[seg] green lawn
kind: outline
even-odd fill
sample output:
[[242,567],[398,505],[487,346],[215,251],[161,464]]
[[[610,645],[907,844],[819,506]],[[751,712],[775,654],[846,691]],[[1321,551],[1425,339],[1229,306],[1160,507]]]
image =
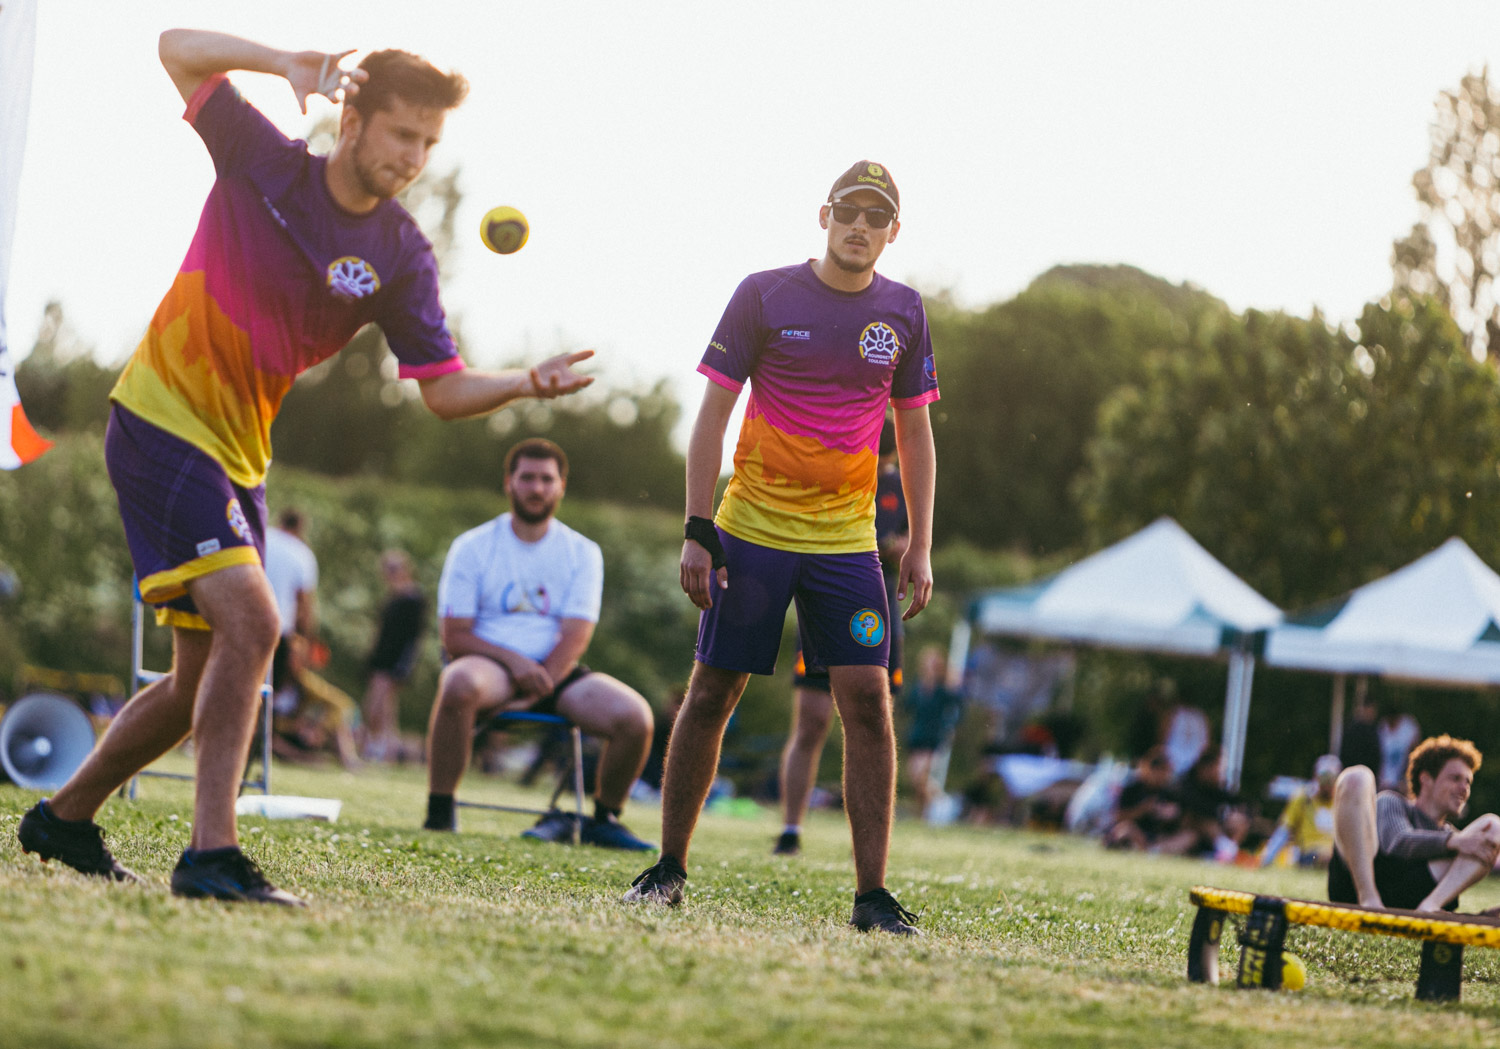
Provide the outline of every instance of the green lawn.
[[[1032,833],[898,825],[888,886],[922,917],[925,936],[913,943],[847,929],[853,887],[846,828],[836,815],[814,818],[802,858],[772,859],[775,815],[706,815],[695,843],[687,906],[670,913],[624,907],[618,897],[646,861],[639,856],[526,842],[516,837],[527,817],[465,810],[458,836],[417,831],[426,797],[421,769],[347,773],[279,767],[277,791],[344,799],[339,823],[242,820],[247,847],[277,883],[311,898],[308,912],[174,900],[165,881],[187,836],[188,785],[145,780],[137,802],[112,802],[102,817],[116,855],[148,878],[146,887],[108,886],[20,854],[13,828],[36,795],[0,785],[0,1046],[43,1047],[486,1046],[756,1047],[1029,1045],[1044,1046],[1488,1045],[1500,1040],[1500,953],[1470,948],[1462,1005],[1434,1007],[1412,1002],[1416,943],[1294,928],[1290,943],[1309,965],[1309,988],[1297,995],[1190,986],[1184,978],[1192,883],[1304,896],[1320,894],[1315,874],[1219,869],[1196,862],[1105,853],[1088,841]],[[635,804],[626,815],[634,830],[655,838],[656,810]],[[469,798],[517,796],[504,784],[471,776]],[[1500,883],[1488,882],[1464,901],[1472,908],[1500,903]],[[1226,942],[1225,975],[1237,951]]]

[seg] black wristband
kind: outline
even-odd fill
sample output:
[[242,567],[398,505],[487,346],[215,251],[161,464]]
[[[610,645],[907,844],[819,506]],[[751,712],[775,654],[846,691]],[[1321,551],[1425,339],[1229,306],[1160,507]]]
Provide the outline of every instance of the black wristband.
[[712,568],[716,570],[727,565],[725,553],[716,528],[710,519],[691,515],[685,524],[684,539],[696,542],[711,555]]

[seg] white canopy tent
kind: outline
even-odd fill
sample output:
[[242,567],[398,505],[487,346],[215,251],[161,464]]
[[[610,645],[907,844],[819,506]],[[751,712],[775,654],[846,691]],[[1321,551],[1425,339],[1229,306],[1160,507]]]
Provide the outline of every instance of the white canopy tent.
[[1237,790],[1243,765],[1245,735],[1255,663],[1254,644],[1257,635],[1281,621],[1281,612],[1204,550],[1179,524],[1165,517],[1132,536],[1073,565],[1050,578],[1025,586],[986,592],[973,601],[968,619],[956,626],[953,656],[962,661],[972,633],[1041,638],[1084,644],[1210,658],[1227,657],[1229,668],[1224,724],[1224,782]]
[[1264,657],[1267,664],[1281,668],[1323,671],[1338,674],[1367,674],[1434,684],[1474,687],[1500,684],[1500,578],[1464,541],[1456,537],[1408,565],[1351,592],[1344,599],[1289,618],[1268,633]]

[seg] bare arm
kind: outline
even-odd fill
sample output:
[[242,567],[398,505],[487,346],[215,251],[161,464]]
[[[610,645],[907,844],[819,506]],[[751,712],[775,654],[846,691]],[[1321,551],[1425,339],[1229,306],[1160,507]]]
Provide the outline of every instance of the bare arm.
[[588,619],[565,618],[560,621],[560,636],[556,645],[542,663],[555,683],[560,684],[576,667],[592,638],[596,624]]
[[899,601],[911,596],[911,601],[902,619],[912,619],[930,602],[933,585],[931,562],[932,528],[936,467],[934,443],[927,405],[895,412],[896,441],[903,488],[907,504],[909,526],[907,547],[901,558],[897,596]]
[[336,92],[342,89],[344,99],[354,96],[367,74],[361,69],[345,73],[338,68],[339,61],[353,52],[329,53],[314,51],[291,52],[273,48],[223,33],[190,29],[169,29],[159,37],[159,58],[184,101],[189,100],[204,80],[215,74],[238,70],[282,76],[290,83],[302,112],[306,114],[306,100],[309,95],[321,94],[337,102]]
[[312,638],[316,631],[316,602],[315,593],[310,590],[298,590],[296,597],[296,605],[294,629],[300,636]]
[[575,392],[592,383],[594,378],[573,371],[572,366],[593,356],[593,349],[551,357],[527,371],[512,369],[499,372],[488,372],[466,369],[419,381],[423,401],[432,412],[446,421],[487,414],[518,398],[530,396],[547,399]]
[[555,682],[545,666],[513,650],[493,644],[477,636],[473,630],[475,619],[445,617],[440,620],[441,641],[450,658],[471,655],[479,655],[489,658],[504,668],[510,676],[517,695],[537,698],[549,694],[555,686]]
[[[713,494],[722,461],[724,436],[739,393],[709,380],[691,435],[687,453],[686,486],[686,517],[712,518]],[[694,541],[685,539],[680,562],[680,585],[698,609],[710,608],[709,579],[713,570],[710,552]],[[717,571],[719,586],[728,586],[727,567]]]

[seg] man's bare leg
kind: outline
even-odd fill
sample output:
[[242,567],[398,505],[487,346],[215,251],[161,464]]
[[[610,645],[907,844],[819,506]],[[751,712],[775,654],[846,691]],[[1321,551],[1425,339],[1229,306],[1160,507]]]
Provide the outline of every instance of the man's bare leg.
[[197,770],[191,847],[199,851],[238,846],[235,807],[261,701],[261,691],[279,635],[279,618],[274,597],[262,568],[258,565],[234,565],[190,581],[187,588],[202,617],[213,627],[208,655],[203,667],[193,708],[192,724]]
[[717,771],[723,734],[729,718],[748,681],[748,673],[725,670],[696,662],[687,695],[673,728],[666,759],[662,792],[662,859],[672,858],[685,867],[689,846],[699,816]]
[[1379,847],[1375,798],[1377,789],[1374,774],[1366,766],[1356,765],[1344,770],[1335,784],[1333,809],[1335,844],[1351,874],[1360,906],[1384,907],[1374,877],[1374,860]]
[[782,802],[785,825],[791,827],[800,825],[806,815],[819,761],[831,724],[834,704],[831,694],[820,689],[800,688],[795,690],[792,728],[782,754],[780,769]]
[[439,681],[437,696],[430,715],[428,738],[429,792],[438,795],[454,794],[467,768],[472,750],[475,724],[481,710],[499,706],[513,698],[514,690],[509,674],[498,664],[483,656],[471,655],[458,658],[445,667]]
[[607,740],[598,768],[596,796],[599,803],[617,813],[622,809],[649,756],[654,726],[650,705],[635,691],[609,675],[594,672],[573,683],[559,699],[557,711],[578,726],[584,732]]
[[106,800],[135,774],[181,742],[190,733],[195,698],[212,639],[208,631],[175,628],[172,667],[166,676],[140,690],[115,716],[104,737],[67,782],[49,801],[49,809],[63,820],[91,820]]
[[887,670],[879,666],[845,666],[830,668],[834,699],[844,726],[844,802],[853,840],[857,895],[884,887],[893,813],[896,778],[896,751]]
[[398,684],[390,674],[383,671],[373,671],[370,677],[363,700],[364,736],[363,756],[370,760],[384,761],[392,758],[399,742],[396,731],[396,719]]
[[[1462,892],[1487,876],[1494,866],[1472,856],[1459,854],[1450,861],[1434,861],[1430,866],[1437,884],[1429,894],[1415,909],[1419,911],[1439,911],[1458,898]],[[1491,843],[1500,842],[1500,818],[1492,814],[1486,814],[1476,819],[1465,831],[1469,832],[1479,829]]]

